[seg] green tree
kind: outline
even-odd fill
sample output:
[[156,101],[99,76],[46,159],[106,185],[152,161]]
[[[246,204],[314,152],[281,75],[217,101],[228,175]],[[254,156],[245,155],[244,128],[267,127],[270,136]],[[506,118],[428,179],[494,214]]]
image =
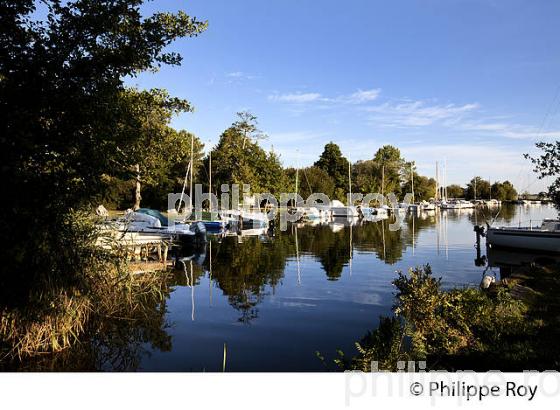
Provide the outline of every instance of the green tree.
[[[201,161],[203,145],[196,137],[184,131],[178,132],[171,128],[169,124],[173,116],[179,113],[191,110],[189,103],[181,99],[170,97],[166,91],[157,89],[139,91],[134,89],[125,89],[121,95],[123,112],[127,113],[126,122],[121,124],[121,128],[128,134],[134,134],[134,138],[125,146],[119,149],[121,167],[115,169],[117,176],[124,178],[128,176],[135,179],[135,195],[134,208],[139,208],[141,199],[141,186],[151,187],[151,204],[159,206],[166,202],[166,194],[176,186],[171,184],[172,172],[180,172],[174,178],[184,178],[185,171],[190,160],[191,139],[194,140],[195,158],[193,169],[198,171]],[[131,161],[135,164],[132,168],[127,168]]]
[[381,188],[380,167],[372,160],[361,160],[352,165],[352,176],[353,192],[358,192],[363,194],[381,192]]
[[[266,192],[277,193],[286,185],[284,172],[277,154],[273,151],[267,152],[258,145],[247,131],[250,127],[244,122],[237,121],[229,128],[223,132],[218,143],[212,150],[212,165],[213,188],[217,189],[223,184],[250,184],[252,193],[262,193]],[[207,163],[206,159],[205,168]]]
[[[142,71],[158,69],[162,65],[179,65],[182,57],[167,48],[176,38],[197,36],[207,25],[182,12],[141,15],[141,0],[78,0],[65,2],[44,0],[47,10],[44,20],[35,12],[36,2],[32,0],[7,0],[0,3],[0,133],[3,191],[0,216],[3,225],[2,242],[7,244],[0,253],[5,261],[0,279],[0,298],[2,306],[50,306],[50,296],[75,292],[85,295],[91,294],[91,258],[95,253],[89,247],[96,238],[85,234],[74,215],[75,210],[87,208],[106,187],[106,176],[129,170],[144,159],[142,151],[131,152],[146,135],[138,115],[129,115],[137,106],[122,101],[127,92],[122,78],[135,76]],[[184,101],[161,97],[167,102],[183,109],[189,108]]]
[[323,170],[333,179],[335,186],[334,197],[339,200],[344,201],[349,188],[349,163],[347,159],[343,157],[340,149],[338,145],[332,142],[325,145],[324,150],[319,159],[315,162],[314,166]]
[[401,193],[401,185],[406,179],[406,175],[409,170],[405,161],[402,157],[399,149],[390,145],[386,145],[377,150],[373,160],[377,166],[377,179],[384,194],[393,193],[397,195]]
[[246,143],[249,141],[258,142],[256,141],[266,139],[269,137],[267,135],[257,128],[258,122],[256,116],[251,113],[247,111],[237,112],[238,119],[233,125],[243,136],[243,143],[242,148],[245,148]]
[[[322,193],[331,198],[333,197],[335,186],[333,179],[323,169],[313,166],[310,167],[299,169],[299,182],[298,193],[306,200],[312,193]],[[294,192],[295,186],[296,170],[293,168],[289,168],[285,170],[286,177],[289,182],[286,192]]]
[[[167,208],[167,194],[173,192],[181,192],[185,179],[187,169],[190,162],[191,140],[193,143],[193,183],[199,183],[206,184],[208,176],[207,171],[204,167],[204,145],[199,138],[184,130],[177,131],[172,128],[168,127],[168,134],[166,138],[157,149],[169,148],[161,153],[162,157],[160,162],[156,164],[156,169],[151,169],[152,173],[151,178],[146,181],[143,190],[142,198],[145,206],[166,210]],[[186,186],[188,188],[188,180]]]
[[450,184],[452,185],[447,186],[447,194],[448,198],[463,198],[465,194],[465,190],[460,185],[454,184]]
[[[414,200],[417,201],[428,200],[431,198],[435,198],[436,188],[436,182],[434,178],[430,178],[425,176],[421,176],[414,171]],[[409,177],[402,188],[403,192],[409,193],[408,192],[412,193],[412,181]]]
[[491,188],[492,198],[497,199],[501,201],[507,201],[516,200],[518,196],[517,192],[514,187],[512,183],[508,181],[504,181],[503,183],[496,181]]
[[482,179],[481,177],[477,176],[472,179],[467,185],[467,187],[465,191],[465,195],[466,199],[490,199],[490,183],[486,180]]

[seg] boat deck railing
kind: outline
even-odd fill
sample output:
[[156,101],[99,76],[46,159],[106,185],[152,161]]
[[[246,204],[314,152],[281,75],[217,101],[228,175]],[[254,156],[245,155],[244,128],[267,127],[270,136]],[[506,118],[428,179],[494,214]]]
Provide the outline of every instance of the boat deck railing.
[[541,227],[544,221],[551,221],[551,219],[530,219],[528,220],[521,220],[516,223],[511,223],[506,225],[502,225],[498,227],[499,229],[520,230],[541,230]]

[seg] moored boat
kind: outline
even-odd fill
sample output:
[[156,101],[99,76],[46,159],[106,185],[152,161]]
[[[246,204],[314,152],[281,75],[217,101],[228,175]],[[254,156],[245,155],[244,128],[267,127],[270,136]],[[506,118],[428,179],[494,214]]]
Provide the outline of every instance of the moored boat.
[[540,226],[535,227],[531,224],[525,227],[489,227],[487,231],[487,244],[492,247],[495,246],[499,247],[525,249],[549,252],[560,253],[560,219],[545,219]]
[[170,236],[173,240],[188,241],[197,240],[202,241],[206,241],[206,229],[204,224],[196,222],[194,223],[177,223],[170,225],[167,217],[157,210],[145,208],[141,208],[134,211],[130,210],[126,212],[123,218],[117,221],[115,225],[116,229],[126,232],[133,232],[147,234]]

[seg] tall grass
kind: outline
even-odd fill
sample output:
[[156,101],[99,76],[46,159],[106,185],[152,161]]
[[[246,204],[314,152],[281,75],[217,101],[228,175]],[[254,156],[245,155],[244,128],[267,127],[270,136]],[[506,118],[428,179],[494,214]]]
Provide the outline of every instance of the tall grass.
[[[128,324],[150,321],[161,321],[161,317],[153,318],[154,308],[163,302],[167,291],[165,274],[159,273],[148,275],[132,275],[128,268],[126,259],[122,258],[121,253],[104,250],[94,245],[99,233],[94,222],[89,215],[79,213],[74,215],[60,231],[59,244],[72,248],[56,249],[52,247],[43,250],[42,260],[49,262],[43,265],[30,266],[30,269],[45,270],[32,274],[36,281],[28,286],[26,303],[0,304],[0,363],[20,363],[42,356],[56,354],[72,349],[95,338],[99,340],[102,333],[118,327],[124,322]],[[57,252],[51,255],[46,252]]]

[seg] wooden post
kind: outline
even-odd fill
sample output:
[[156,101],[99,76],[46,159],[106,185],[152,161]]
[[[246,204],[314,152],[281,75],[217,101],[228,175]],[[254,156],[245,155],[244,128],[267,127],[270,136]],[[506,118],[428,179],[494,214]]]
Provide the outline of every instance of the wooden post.
[[141,186],[140,173],[140,169],[139,164],[135,164],[134,168],[135,168],[136,177],[135,196],[134,210],[136,210],[140,208],[141,198]]

